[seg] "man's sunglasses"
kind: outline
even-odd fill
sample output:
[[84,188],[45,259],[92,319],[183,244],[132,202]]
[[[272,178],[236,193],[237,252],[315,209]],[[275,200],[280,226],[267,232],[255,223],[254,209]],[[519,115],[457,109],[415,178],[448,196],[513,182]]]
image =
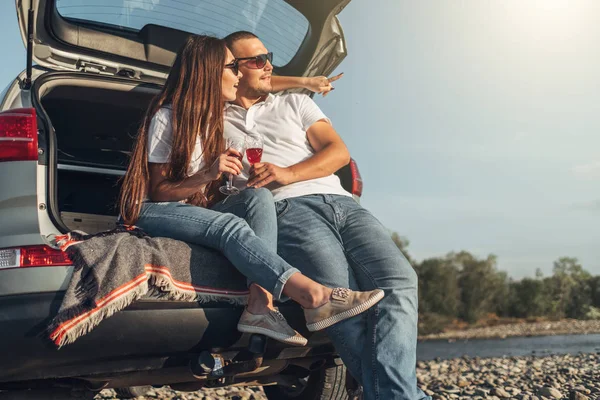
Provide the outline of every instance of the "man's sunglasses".
[[238,61],[244,61],[249,60],[245,64],[248,68],[255,69],[260,69],[265,67],[267,60],[272,64],[273,56],[273,52],[268,53],[255,56],[251,57],[238,58],[234,61],[240,62]]

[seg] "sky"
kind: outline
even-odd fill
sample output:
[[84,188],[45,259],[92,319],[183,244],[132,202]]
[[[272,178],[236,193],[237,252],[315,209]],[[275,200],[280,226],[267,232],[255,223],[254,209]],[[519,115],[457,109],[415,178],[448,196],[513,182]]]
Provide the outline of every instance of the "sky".
[[[361,203],[389,228],[410,240],[409,253],[418,260],[445,255],[449,252],[465,250],[483,258],[490,254],[498,255],[498,267],[516,279],[534,275],[537,268],[550,275],[553,261],[563,256],[577,257],[588,271],[600,275],[600,23],[600,2],[593,0],[505,0],[499,1],[401,0],[353,1],[339,15],[347,41],[348,55],[334,73],[345,72],[331,95],[314,99],[333,122],[357,162],[365,184]],[[0,91],[25,67],[25,52],[18,31],[13,0],[0,2],[0,46],[4,55],[0,70]]]

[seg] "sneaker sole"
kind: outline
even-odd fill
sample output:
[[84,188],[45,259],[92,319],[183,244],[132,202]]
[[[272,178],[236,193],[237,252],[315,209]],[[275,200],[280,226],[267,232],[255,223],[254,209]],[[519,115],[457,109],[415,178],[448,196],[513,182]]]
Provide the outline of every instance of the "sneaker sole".
[[306,338],[291,337],[287,335],[283,334],[264,328],[254,326],[237,324],[237,328],[240,332],[247,333],[251,333],[262,334],[273,339],[280,341],[284,343],[293,345],[298,346],[305,346],[308,342]]
[[383,290],[380,291],[363,303],[353,308],[332,316],[323,320],[307,325],[308,330],[312,332],[322,330],[336,323],[360,314],[367,310],[380,301],[384,296]]

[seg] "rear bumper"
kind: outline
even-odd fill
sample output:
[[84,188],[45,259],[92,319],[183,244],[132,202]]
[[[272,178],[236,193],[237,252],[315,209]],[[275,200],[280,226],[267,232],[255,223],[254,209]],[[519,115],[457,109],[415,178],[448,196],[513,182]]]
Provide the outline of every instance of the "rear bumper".
[[[245,345],[245,339],[236,327],[243,308],[223,303],[202,304],[164,301],[140,301],[105,320],[92,331],[71,344],[59,349],[48,339],[46,328],[52,316],[56,314],[62,299],[62,292],[0,297],[0,361],[0,383],[99,375],[116,375],[130,371],[157,370],[176,365],[185,365],[188,355],[198,353],[204,350],[220,351],[240,349]],[[309,337],[299,306],[286,304],[281,310],[294,328]],[[333,349],[324,334],[312,336],[309,346],[319,346],[319,354],[333,353]],[[265,358],[280,358],[285,346],[270,340]]]

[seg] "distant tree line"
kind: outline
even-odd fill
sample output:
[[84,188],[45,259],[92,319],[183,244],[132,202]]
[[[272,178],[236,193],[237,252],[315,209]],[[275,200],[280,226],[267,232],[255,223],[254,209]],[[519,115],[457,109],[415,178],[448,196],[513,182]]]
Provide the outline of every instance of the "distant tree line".
[[593,276],[583,268],[576,258],[564,257],[558,259],[554,263],[552,276],[544,277],[540,270],[536,271],[535,277],[516,280],[509,277],[506,272],[497,270],[497,258],[493,255],[480,259],[466,251],[450,253],[443,257],[430,258],[416,263],[407,251],[408,241],[394,232],[391,237],[412,264],[419,277],[419,299],[420,333],[427,333],[439,331],[447,324],[458,319],[471,324],[491,314],[499,317],[531,319],[537,317],[552,319],[570,318],[579,319],[600,319],[600,276]]

